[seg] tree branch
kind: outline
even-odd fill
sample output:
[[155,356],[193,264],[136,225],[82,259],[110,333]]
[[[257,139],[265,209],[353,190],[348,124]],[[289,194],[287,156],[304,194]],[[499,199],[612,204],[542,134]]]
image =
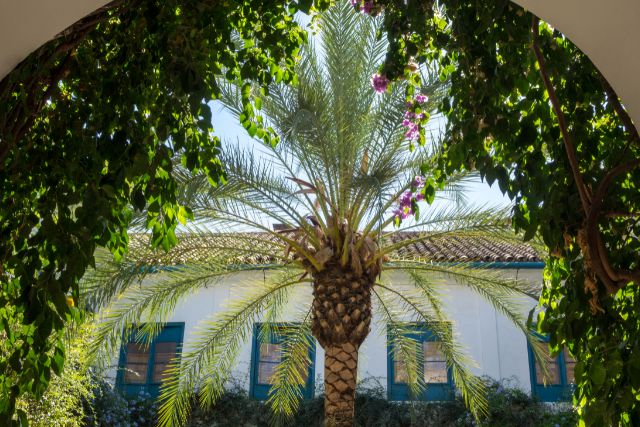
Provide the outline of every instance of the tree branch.
[[[9,153],[24,136],[33,124],[42,107],[58,85],[59,81],[65,77],[68,71],[74,51],[86,36],[100,24],[108,19],[121,13],[128,8],[124,7],[115,13],[112,13],[126,2],[126,0],[115,0],[93,12],[72,25],[58,35],[50,42],[42,46],[33,54],[19,64],[0,81],[0,96],[5,97],[11,93],[10,89],[15,87],[15,82],[11,82],[11,76],[18,69],[25,66],[32,57],[45,57],[44,65],[38,67],[40,72],[33,74],[28,80],[24,82],[20,90],[27,93],[27,111],[23,110],[24,103],[17,103],[8,115],[10,119],[5,122],[6,127],[0,128],[2,146],[0,148],[0,165]],[[58,67],[52,69],[54,63],[59,60],[60,55],[64,55]],[[60,42],[51,52],[51,42],[59,41]],[[41,84],[46,83],[48,87],[42,91]],[[42,96],[38,96],[39,91],[43,92]],[[7,98],[2,101],[7,102]]]
[[589,211],[591,203],[591,199],[580,171],[574,141],[568,130],[565,117],[557,97],[556,93],[546,69],[546,64],[538,43],[539,22],[539,18],[534,15],[532,19],[532,49],[539,65],[539,70],[550,99],[552,106],[557,117],[567,155],[572,171],[573,176],[581,201],[585,215],[587,215]]
[[619,117],[625,128],[629,134],[629,141],[634,143],[640,145],[640,136],[632,120],[625,109],[620,102],[618,96],[610,84],[602,74],[598,71],[599,78],[607,96],[607,99]]
[[[618,270],[611,265],[607,252],[598,224],[604,200],[614,179],[618,176],[640,166],[640,160],[636,159],[619,165],[608,172],[601,181],[593,198],[589,193],[580,171],[574,142],[567,128],[565,117],[546,69],[545,61],[538,43],[539,19],[534,16],[532,20],[532,49],[537,60],[542,78],[558,121],[568,158],[581,201],[585,215],[584,232],[586,237],[581,246],[585,259],[585,267],[590,270],[603,282],[609,295],[615,292],[629,282],[640,282],[640,270]],[[600,73],[600,79],[607,95],[609,101],[629,133],[629,142],[640,143],[640,138],[637,131],[630,118],[620,103],[616,93]]]
[[596,191],[593,198],[593,203],[587,216],[585,225],[587,241],[589,248],[592,252],[592,266],[597,275],[604,281],[610,295],[631,281],[640,283],[640,270],[617,270],[611,264],[601,235],[598,228],[598,222],[606,195],[608,194],[609,188],[617,176],[630,171],[640,166],[640,158],[618,165],[606,174]]

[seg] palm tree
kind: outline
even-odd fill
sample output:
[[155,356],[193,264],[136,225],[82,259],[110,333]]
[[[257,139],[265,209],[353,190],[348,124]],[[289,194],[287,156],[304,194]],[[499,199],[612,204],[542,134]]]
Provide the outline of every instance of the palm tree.
[[[304,372],[309,365],[308,348],[314,337],[325,350],[325,421],[327,426],[352,426],[359,348],[371,330],[372,310],[377,310],[385,321],[399,359],[404,361],[409,384],[418,392],[424,385],[417,368],[421,355],[403,323],[409,311],[413,319],[426,323],[438,338],[455,383],[471,409],[480,416],[486,409],[483,382],[470,373],[470,360],[454,338],[433,276],[445,274],[480,294],[528,333],[517,298],[534,294],[525,283],[502,278],[488,271],[435,263],[432,257],[406,255],[406,248],[421,241],[439,242],[454,238],[512,239],[505,226],[509,221],[505,211],[488,211],[467,207],[461,192],[466,176],[458,176],[447,183],[437,195],[451,201],[446,207],[430,210],[405,224],[401,234],[393,229],[399,197],[418,188],[414,178],[420,169],[427,180],[438,144],[409,151],[402,123],[406,100],[402,85],[377,96],[368,83],[386,48],[376,34],[381,25],[379,19],[363,18],[342,3],[320,16],[319,48],[312,43],[302,51],[296,87],[274,84],[260,103],[263,118],[247,118],[241,106],[242,89],[221,83],[221,103],[242,121],[262,120],[280,136],[280,144],[271,147],[256,139],[254,148],[229,147],[219,156],[227,167],[227,184],[212,188],[202,176],[190,176],[176,165],[176,173],[182,177],[181,197],[193,210],[197,220],[186,227],[178,247],[164,255],[135,243],[124,262],[112,263],[105,257],[85,284],[99,305],[118,294],[104,313],[95,342],[100,349],[115,349],[124,329],[141,319],[165,321],[180,298],[203,286],[214,286],[230,275],[256,268],[245,260],[268,263],[272,272],[264,283],[256,284],[228,309],[203,322],[197,339],[173,366],[161,394],[160,424],[166,426],[183,424],[189,412],[192,394],[196,389],[201,403],[208,406],[220,396],[240,347],[258,319],[264,320],[261,335],[284,334],[284,357],[275,374],[269,402],[276,413],[289,416],[296,411]],[[295,288],[311,286],[312,300],[297,299],[300,321],[276,332],[269,326],[294,298]],[[423,93],[430,98],[423,108],[432,112],[445,91],[436,74],[422,69]],[[405,272],[412,285],[409,289],[386,280],[389,271]],[[163,274],[144,286],[133,286],[154,269],[165,265]],[[141,339],[152,337],[159,327],[151,320],[139,333]],[[274,232],[269,223],[285,225]]]

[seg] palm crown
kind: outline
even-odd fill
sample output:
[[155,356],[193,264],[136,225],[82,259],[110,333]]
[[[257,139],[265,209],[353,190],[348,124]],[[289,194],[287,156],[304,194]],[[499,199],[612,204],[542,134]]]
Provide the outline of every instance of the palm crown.
[[[222,282],[223,277],[257,267],[242,260],[252,257],[268,262],[272,273],[222,312],[203,322],[196,339],[173,366],[161,394],[160,424],[173,426],[185,422],[194,389],[205,406],[219,398],[241,344],[247,338],[255,321],[264,320],[261,336],[278,333],[285,337],[283,362],[277,368],[269,401],[276,415],[293,415],[301,395],[302,374],[308,365],[308,348],[314,336],[325,350],[325,408],[327,425],[347,426],[352,424],[358,349],[371,330],[372,310],[377,310],[386,323],[397,356],[405,362],[408,382],[417,391],[424,385],[417,369],[421,355],[402,322],[409,319],[427,323],[439,341],[453,378],[472,410],[479,414],[486,410],[482,381],[470,374],[468,357],[453,337],[433,275],[448,274],[462,285],[472,288],[528,333],[516,297],[533,293],[526,284],[506,279],[488,271],[468,269],[461,265],[443,265],[426,256],[407,256],[402,249],[422,240],[439,241],[454,237],[510,239],[505,228],[508,220],[505,211],[487,211],[465,207],[461,195],[464,175],[450,181],[436,195],[456,199],[445,208],[428,210],[404,227],[417,230],[400,238],[391,226],[420,200],[422,180],[431,178],[429,168],[436,145],[409,150],[403,119],[406,101],[402,85],[377,96],[369,82],[385,50],[385,43],[376,37],[379,21],[362,18],[345,5],[337,6],[320,16],[319,47],[309,43],[302,52],[296,86],[272,85],[267,96],[255,102],[262,112],[264,124],[272,127],[280,137],[280,144],[270,147],[255,139],[256,147],[229,147],[220,156],[227,169],[227,184],[211,188],[202,176],[190,176],[177,166],[175,171],[182,179],[181,195],[198,220],[187,226],[179,247],[163,255],[134,245],[126,261],[115,264],[105,259],[85,284],[100,304],[119,294],[119,298],[111,302],[98,329],[97,343],[117,346],[123,330],[141,319],[165,321],[180,298],[203,286]],[[269,329],[292,300],[295,287],[312,287],[312,299],[299,299],[299,321],[278,332]],[[432,110],[443,94],[445,84],[423,69],[423,112]],[[223,84],[221,102],[244,122],[240,88]],[[143,287],[129,286],[148,274],[154,266],[176,265]],[[386,271],[404,271],[412,286],[402,286],[386,281]],[[139,333],[141,340],[150,338],[159,330],[156,323],[148,321]],[[270,223],[282,224],[278,231],[271,229]]]

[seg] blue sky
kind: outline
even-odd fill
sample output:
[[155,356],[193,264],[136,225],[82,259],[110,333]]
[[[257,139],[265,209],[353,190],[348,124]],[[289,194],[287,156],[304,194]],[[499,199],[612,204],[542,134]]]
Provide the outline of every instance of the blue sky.
[[[251,142],[251,138],[245,130],[231,114],[221,108],[220,103],[214,103],[213,108],[213,124],[215,132],[223,141],[223,150],[225,145],[246,144],[246,146],[256,146]],[[468,185],[466,195],[470,204],[477,206],[497,207],[506,205],[510,203],[508,197],[503,196],[496,183],[492,188],[485,182],[481,182],[478,177],[477,181]],[[298,12],[295,19],[304,27],[309,27],[310,21],[310,16]],[[321,48],[321,43],[317,43],[317,47]]]
[[[226,111],[221,109],[218,105],[213,105],[213,124],[215,132],[223,141],[223,150],[225,145],[234,144],[245,144],[248,146],[253,145],[251,138],[245,130],[232,115]],[[473,204],[479,206],[485,205],[492,206],[502,206],[509,203],[508,197],[503,196],[496,183],[491,187],[485,182],[478,180],[468,186],[467,198]]]

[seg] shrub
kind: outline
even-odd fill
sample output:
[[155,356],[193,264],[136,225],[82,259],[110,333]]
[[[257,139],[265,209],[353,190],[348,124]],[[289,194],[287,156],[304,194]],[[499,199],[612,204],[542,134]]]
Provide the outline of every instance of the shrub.
[[17,402],[17,407],[25,412],[31,427],[154,427],[157,407],[150,395],[144,393],[132,398],[125,397],[106,380],[103,372],[97,371],[90,366],[86,343],[91,336],[93,324],[90,320],[82,325],[66,332],[68,337],[67,342],[66,359],[62,375],[52,377],[49,387],[41,399],[37,399],[24,395]]
[[[64,376],[54,378],[44,398],[39,401],[23,399],[18,403],[27,413],[31,425],[37,427],[155,427],[157,405],[149,395],[144,393],[134,397],[125,397],[102,375],[86,367],[86,360],[81,345],[71,345]],[[464,405],[461,396],[450,402],[395,402],[387,400],[386,391],[380,379],[368,378],[359,384],[356,396],[355,427],[419,427],[428,426],[451,427],[474,427],[478,426]],[[498,382],[487,379],[488,389],[489,415],[480,422],[482,427],[568,427],[577,425],[577,417],[570,405],[550,405],[538,402],[527,394],[507,381]],[[194,409],[188,427],[266,427],[270,425],[271,416],[269,408],[263,403],[250,398],[242,381],[234,381],[217,403],[209,410]],[[323,427],[323,395],[303,402],[296,416],[287,426]],[[75,342],[82,342],[82,333]]]
[[86,417],[84,425],[88,427],[154,427],[157,413],[157,404],[148,393],[141,392],[140,394],[134,397],[126,397],[109,382],[100,377],[96,376],[94,379],[94,396],[90,403],[92,413]]
[[79,427],[84,425],[83,420],[88,409],[88,403],[93,397],[93,384],[86,351],[86,343],[91,333],[91,324],[84,324],[71,331],[67,331],[68,335],[65,364],[61,375],[52,377],[48,388],[42,397],[38,399],[25,395],[16,401],[17,408],[25,411],[30,427]]
[[[465,407],[460,395],[452,402],[394,402],[386,400],[386,392],[379,379],[369,378],[359,384],[356,399],[356,409],[355,426],[360,427],[421,427],[425,426],[458,427],[469,427],[478,425]],[[570,405],[549,405],[537,401],[508,381],[498,382],[487,379],[488,387],[489,415],[481,421],[481,426],[492,427],[568,427],[577,425],[577,415]],[[221,427],[268,426],[270,417],[268,408],[263,404],[249,398],[245,391],[237,386],[228,391],[212,409],[207,411],[196,410],[191,418],[190,427]],[[323,396],[302,402],[298,415],[287,425],[305,427],[323,427]]]

